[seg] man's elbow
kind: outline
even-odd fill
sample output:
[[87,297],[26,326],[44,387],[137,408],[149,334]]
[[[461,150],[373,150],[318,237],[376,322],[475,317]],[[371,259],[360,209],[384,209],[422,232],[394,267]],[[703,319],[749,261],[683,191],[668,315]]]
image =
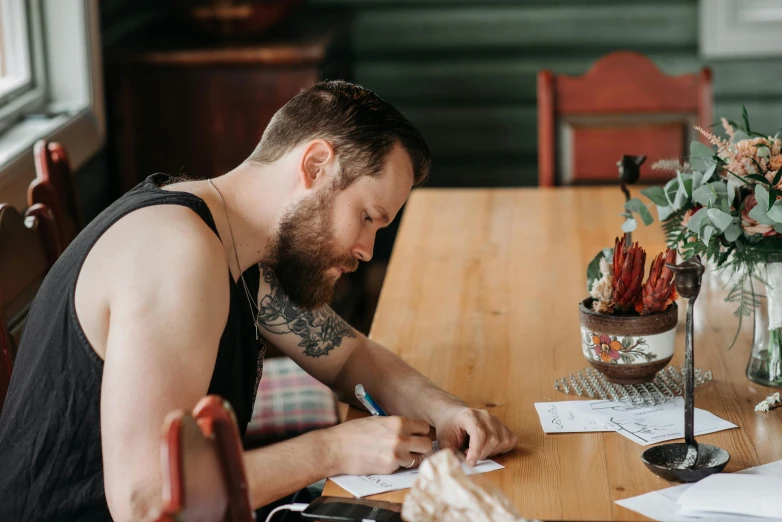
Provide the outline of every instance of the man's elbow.
[[128,484],[113,488],[106,487],[106,499],[112,518],[115,522],[144,522],[155,519],[160,510],[162,501],[159,492],[154,493],[145,485],[138,483],[134,485]]

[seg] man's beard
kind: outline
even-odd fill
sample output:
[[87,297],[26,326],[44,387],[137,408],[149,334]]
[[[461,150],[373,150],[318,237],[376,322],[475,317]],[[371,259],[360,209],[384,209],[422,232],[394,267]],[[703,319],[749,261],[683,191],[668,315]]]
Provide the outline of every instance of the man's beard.
[[332,299],[337,278],[333,278],[327,274],[328,269],[336,267],[348,271],[354,271],[359,263],[351,254],[336,254],[333,221],[333,208],[336,189],[328,186],[300,202],[283,216],[276,236],[272,241],[267,251],[267,265],[273,269],[282,289],[294,304],[304,309],[311,310],[329,304]]

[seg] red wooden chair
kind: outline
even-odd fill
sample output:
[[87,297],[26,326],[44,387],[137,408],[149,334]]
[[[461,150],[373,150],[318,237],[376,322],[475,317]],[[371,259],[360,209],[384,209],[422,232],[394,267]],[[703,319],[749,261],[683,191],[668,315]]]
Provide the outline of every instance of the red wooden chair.
[[49,143],[44,140],[40,140],[35,144],[34,153],[36,172],[36,178],[30,185],[28,189],[28,203],[30,207],[39,203],[46,205],[51,209],[58,224],[58,228],[61,243],[64,249],[73,240],[83,227],[83,223],[76,196],[70,167],[67,155],[61,144],[56,142]]
[[163,506],[161,514],[156,517],[157,522],[193,521],[214,522],[218,521],[249,522],[254,520],[254,512],[251,505],[248,486],[244,469],[241,443],[234,413],[229,404],[218,396],[207,396],[199,401],[192,416],[182,411],[174,411],[165,419],[161,455],[163,486]]
[[687,157],[690,141],[697,138],[703,139],[692,127],[696,124],[706,129],[712,122],[711,71],[703,67],[699,72],[677,76],[667,76],[647,57],[633,52],[621,51],[601,57],[584,76],[573,77],[555,74],[547,69],[538,72],[538,150],[539,186],[582,184],[613,183],[618,181],[617,161],[624,155],[647,155],[647,161],[641,168],[641,183],[666,181],[671,174],[655,172],[649,166],[659,159]]
[[0,408],[2,408],[23,327],[31,304],[44,278],[61,252],[54,216],[46,206],[39,204],[33,206],[26,212],[24,217],[12,206],[0,203]]

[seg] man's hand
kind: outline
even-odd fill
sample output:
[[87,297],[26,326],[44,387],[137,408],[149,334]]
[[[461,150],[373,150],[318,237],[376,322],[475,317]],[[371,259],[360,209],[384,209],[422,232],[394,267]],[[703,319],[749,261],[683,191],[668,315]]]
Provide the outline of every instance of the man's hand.
[[518,436],[513,433],[495,416],[484,410],[473,409],[466,407],[456,407],[450,412],[443,416],[436,426],[437,438],[441,448],[450,448],[454,450],[462,450],[469,436],[469,446],[466,453],[466,460],[469,465],[475,466],[477,462],[490,456],[507,452],[515,448],[519,441]]
[[332,475],[343,474],[357,475],[378,474],[390,474],[402,467],[410,467],[421,462],[421,455],[431,453],[432,443],[428,435],[430,427],[425,421],[408,419],[401,417],[368,417],[347,422],[323,431],[323,435],[327,438],[327,454],[331,461],[329,467]]

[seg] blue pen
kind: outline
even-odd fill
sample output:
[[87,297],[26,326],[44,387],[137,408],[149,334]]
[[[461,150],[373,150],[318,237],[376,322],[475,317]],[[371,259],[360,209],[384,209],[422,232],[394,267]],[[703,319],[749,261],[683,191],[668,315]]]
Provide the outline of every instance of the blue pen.
[[355,389],[355,394],[357,398],[366,408],[373,416],[387,416],[386,412],[382,409],[374,399],[369,395],[361,384],[358,384]]

